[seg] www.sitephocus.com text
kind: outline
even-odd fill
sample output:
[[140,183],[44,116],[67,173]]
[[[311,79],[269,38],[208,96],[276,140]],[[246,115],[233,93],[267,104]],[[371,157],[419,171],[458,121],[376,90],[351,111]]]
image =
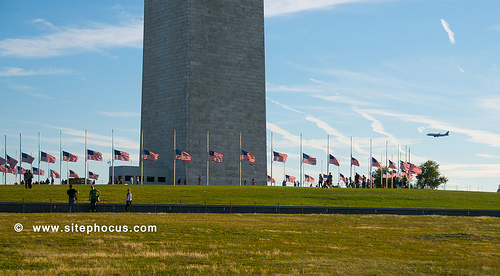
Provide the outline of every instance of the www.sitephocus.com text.
[[[87,224],[88,225],[72,223],[71,225],[32,225],[33,232],[38,233],[84,233],[88,234],[93,233],[157,233],[157,225],[99,225],[95,222],[93,225]],[[14,229],[17,233],[23,231],[24,227],[21,223],[17,223],[14,225]]]

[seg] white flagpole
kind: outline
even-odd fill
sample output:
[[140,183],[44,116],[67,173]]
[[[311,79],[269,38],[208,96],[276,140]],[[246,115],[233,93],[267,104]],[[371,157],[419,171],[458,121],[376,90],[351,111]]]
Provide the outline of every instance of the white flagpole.
[[206,184],[208,187],[209,183],[209,158],[208,160],[209,156],[209,130],[207,130],[207,167],[206,165],[207,171],[207,182]]
[[300,164],[299,171],[299,179],[302,180],[302,181],[300,181],[299,185],[302,185],[303,179],[303,160],[302,143],[302,134],[301,132],[300,139],[300,147],[299,164]]
[[173,169],[173,185],[177,184],[176,183],[176,151],[176,131],[174,128],[173,135],[173,148],[174,152]]
[[62,185],[62,161],[63,157],[62,154],[63,156],[62,149],[62,131],[60,131],[60,160],[59,158],[60,162],[60,172],[59,170],[60,176],[60,185]]
[[328,176],[329,172],[329,163],[330,157],[329,159],[330,155],[329,150],[330,146],[329,141],[329,135],[327,135],[327,151],[326,166],[326,173]]
[[140,157],[141,155],[140,162],[141,167],[140,178],[140,184],[143,185],[143,173],[144,167],[143,169],[144,161],[144,157],[143,140],[143,128],[141,131],[141,136]]
[[40,184],[40,174],[41,170],[40,165],[41,154],[40,149],[40,132],[38,132],[38,184]]
[[[23,167],[22,166],[22,145],[21,132],[20,135],[20,151],[19,168]],[[19,174],[19,184],[21,184],[22,179],[22,175],[20,172]],[[18,171],[16,167],[16,169],[16,174]]]
[[87,185],[88,168],[88,159],[87,161],[88,157],[87,142],[87,130],[85,130],[85,154],[84,152],[85,160],[85,180],[84,184]]
[[[388,176],[389,171],[388,168],[388,142],[386,139],[386,167],[387,171],[386,178],[386,186],[388,189],[389,182],[387,178]],[[392,186],[391,187],[392,189]]]
[[114,129],[112,129],[112,150],[111,154],[112,168],[112,184],[111,182],[112,186],[115,182],[114,177],[115,179],[114,174],[114,158],[115,160],[114,155]]
[[271,132],[271,163],[270,161],[271,165],[271,169],[270,173],[271,178],[270,182],[271,180],[271,186],[273,186],[273,161],[274,157],[273,150],[273,132]]
[[370,152],[369,169],[369,187],[372,188],[371,185],[372,187],[372,171],[373,163],[372,146],[372,140],[370,137]]
[[[4,159],[7,160],[6,147],[7,146],[6,139],[6,135],[4,136],[5,140],[5,145],[4,152],[3,156],[4,154]],[[2,173],[4,174],[4,185],[6,185],[6,172]]]
[[350,171],[349,184],[351,184],[352,176],[352,145],[353,141],[352,143],[353,140],[351,135],[350,151]]

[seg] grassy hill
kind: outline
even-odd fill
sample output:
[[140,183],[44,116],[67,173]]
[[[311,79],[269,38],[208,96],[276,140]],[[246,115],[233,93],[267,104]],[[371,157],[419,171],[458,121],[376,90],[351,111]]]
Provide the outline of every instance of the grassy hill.
[[[408,189],[331,189],[284,187],[196,186],[136,185],[96,185],[101,192],[101,199],[111,203],[124,203],[128,187],[132,190],[134,204],[151,204],[155,202],[159,204],[206,204],[217,205],[221,204],[246,205],[260,205],[303,206],[374,207],[431,208],[500,209],[500,193],[494,193],[453,191]],[[26,189],[22,186],[5,185],[0,187],[0,202],[51,202],[67,202],[66,190],[69,186],[34,185],[32,189]],[[80,203],[87,201],[91,185],[76,185],[73,187],[80,191],[79,196]]]

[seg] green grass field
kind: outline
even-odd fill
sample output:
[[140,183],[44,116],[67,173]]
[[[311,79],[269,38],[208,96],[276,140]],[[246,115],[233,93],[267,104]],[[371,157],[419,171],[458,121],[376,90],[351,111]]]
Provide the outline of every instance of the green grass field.
[[[232,214],[132,214],[89,213],[69,214],[0,214],[0,274],[11,275],[355,275],[500,275],[500,218],[476,217],[407,216],[373,215],[288,215]],[[76,226],[84,226],[155,225],[156,231],[151,233],[120,232],[35,232],[33,225]],[[19,233],[13,230],[16,223],[22,223],[25,229]]]
[[[209,204],[260,205],[303,206],[362,207],[440,208],[491,209],[500,209],[500,193],[473,192],[408,189],[329,189],[284,187],[197,186],[135,185],[131,186],[117,185],[96,185],[101,192],[101,199],[108,203],[124,203],[127,189],[132,189],[134,204],[179,204]],[[33,189],[26,189],[22,186],[5,185],[0,187],[0,202],[58,202],[67,202],[66,190],[68,186],[33,185]],[[79,199],[82,203],[88,200],[90,185],[74,185],[80,191]]]

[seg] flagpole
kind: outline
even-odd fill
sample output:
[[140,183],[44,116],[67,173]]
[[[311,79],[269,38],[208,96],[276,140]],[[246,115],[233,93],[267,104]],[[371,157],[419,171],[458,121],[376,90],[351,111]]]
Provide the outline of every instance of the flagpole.
[[352,178],[352,165],[353,167],[352,160],[352,147],[353,139],[351,135],[350,151],[350,171],[349,184],[351,184]]
[[88,157],[87,140],[87,130],[85,130],[85,156],[84,154],[85,158],[85,181],[84,185],[87,185],[88,167],[88,159],[87,161]]
[[270,182],[271,180],[271,186],[273,186],[273,162],[274,158],[273,147],[273,132],[271,132],[271,161],[270,160],[271,165],[271,169],[270,173],[271,178]]
[[302,185],[303,178],[303,160],[302,143],[302,134],[301,132],[300,139],[300,151],[299,160],[300,164],[299,171],[299,179],[302,180],[302,181],[300,181],[299,185]]
[[[144,157],[143,140],[143,129],[141,129],[141,139],[140,152],[140,156],[142,156],[142,158],[140,158],[140,165],[141,169],[140,174],[140,184],[143,185],[143,173],[144,167],[143,169],[144,161]],[[139,184],[138,182],[137,184]]]
[[[6,153],[6,134],[5,136],[5,148],[3,150],[3,155],[5,160],[7,160]],[[6,185],[6,172],[3,172],[3,181],[4,183],[2,184]]]
[[38,171],[39,169],[38,174],[38,184],[40,184],[40,171],[41,173],[40,162],[41,157],[40,148],[40,132],[38,132]]
[[60,185],[62,185],[62,160],[63,156],[62,151],[62,131],[60,131],[60,160],[59,158],[60,162]]
[[239,147],[240,149],[239,154],[240,152],[239,159],[239,186],[241,186],[242,170],[242,161],[241,163],[242,155],[242,133],[240,129],[239,136]]
[[388,160],[387,162],[388,158],[388,141],[386,140],[386,166],[387,173],[386,174],[386,188],[388,188],[388,179],[387,179],[389,171],[388,168]]
[[[22,143],[21,132],[20,135],[20,151],[19,168],[23,167],[22,166]],[[19,184],[21,184],[22,179],[22,175],[20,172],[19,174]],[[16,167],[16,169],[16,174],[18,171]]]
[[327,151],[326,166],[326,173],[328,176],[329,172],[329,163],[330,157],[329,150],[330,146],[329,141],[329,135],[327,135]]
[[[409,146],[408,151],[408,163],[412,164],[411,163],[411,149]],[[410,189],[410,186],[411,180],[408,176],[408,189]],[[410,171],[407,173],[409,174],[412,172]],[[410,168],[411,170],[411,166],[410,164]]]
[[110,184],[114,185],[115,182],[114,177],[115,179],[114,174],[114,158],[115,160],[114,155],[114,129],[112,129],[112,148],[111,157],[112,163],[111,161],[112,165],[112,183]]
[[[6,135],[4,136],[5,140],[4,154],[4,158],[7,162],[6,149],[7,145],[6,140]],[[6,172],[4,172],[4,185],[6,185]]]
[[207,173],[207,181],[206,185],[208,186],[209,184],[209,130],[207,130],[207,167],[206,165]]
[[369,169],[369,180],[370,188],[373,188],[371,187],[372,181],[372,170],[373,164],[372,147],[372,140],[370,137],[370,152]]
[[177,184],[176,183],[176,157],[175,159],[176,153],[176,131],[174,128],[173,135],[173,148],[174,152],[173,169],[173,185]]

